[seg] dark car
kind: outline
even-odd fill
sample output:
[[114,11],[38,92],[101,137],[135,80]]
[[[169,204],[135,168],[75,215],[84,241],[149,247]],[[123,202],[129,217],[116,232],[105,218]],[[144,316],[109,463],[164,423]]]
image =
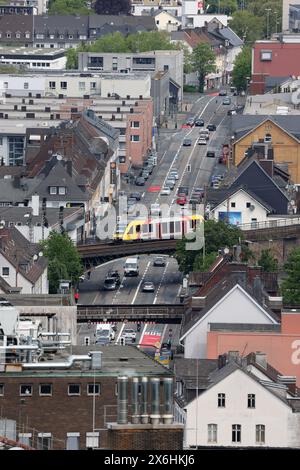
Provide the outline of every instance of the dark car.
[[183,146],[191,146],[192,144],[192,140],[188,138],[187,138],[183,140]]
[[211,131],[215,131],[216,129],[216,125],[214,124],[208,124],[207,127],[208,130]]
[[106,277],[107,278],[111,278],[115,279],[116,283],[119,284],[120,284],[121,280],[119,272],[116,270],[112,270],[114,271],[109,271]]
[[225,90],[220,90],[219,92],[219,96],[227,96],[227,91]]
[[140,177],[136,178],[135,184],[138,186],[143,186],[145,185],[145,181],[144,177]]
[[189,191],[189,188],[184,186],[182,187],[178,187],[177,195],[178,194],[183,194],[188,195]]
[[153,263],[153,266],[160,267],[164,267],[166,266],[166,262],[165,258],[161,257],[157,257],[157,259],[156,257]]
[[215,152],[213,151],[207,151],[206,156],[208,158],[215,158]]
[[203,127],[204,125],[204,120],[202,119],[196,119],[195,122],[195,126],[199,127]]
[[129,195],[129,199],[135,199],[136,201],[140,201],[141,199],[141,194],[137,192],[134,192]]

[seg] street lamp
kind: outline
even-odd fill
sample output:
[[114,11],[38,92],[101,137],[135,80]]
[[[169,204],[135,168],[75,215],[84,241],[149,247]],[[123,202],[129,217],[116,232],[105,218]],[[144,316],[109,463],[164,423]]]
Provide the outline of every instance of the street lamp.
[[266,8],[265,10],[267,13],[267,39],[269,39],[269,17],[271,10],[272,12],[271,8]]

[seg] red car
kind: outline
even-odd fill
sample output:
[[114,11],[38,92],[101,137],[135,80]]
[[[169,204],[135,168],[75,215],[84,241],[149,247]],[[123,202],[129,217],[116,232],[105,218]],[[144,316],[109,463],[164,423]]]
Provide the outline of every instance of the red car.
[[176,202],[179,205],[185,205],[187,203],[187,199],[186,194],[180,193],[182,194],[178,194]]

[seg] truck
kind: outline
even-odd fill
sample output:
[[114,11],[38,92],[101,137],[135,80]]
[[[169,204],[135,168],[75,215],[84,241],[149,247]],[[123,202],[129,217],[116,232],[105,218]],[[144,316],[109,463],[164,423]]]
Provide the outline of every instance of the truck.
[[139,274],[139,268],[138,261],[138,257],[130,257],[132,258],[127,258],[124,265],[124,276],[138,276]]
[[109,323],[105,323],[103,324],[98,324],[96,327],[96,344],[108,344],[115,339],[115,332],[112,325]]

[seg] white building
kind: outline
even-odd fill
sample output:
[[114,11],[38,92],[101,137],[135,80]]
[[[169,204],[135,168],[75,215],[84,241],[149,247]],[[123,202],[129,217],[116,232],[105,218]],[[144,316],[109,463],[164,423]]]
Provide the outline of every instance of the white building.
[[22,66],[31,70],[64,70],[66,67],[66,58],[64,49],[53,49],[27,48],[23,47],[4,47],[0,48],[0,65]]
[[183,327],[183,333],[180,339],[180,343],[184,345],[184,358],[207,358],[207,334],[210,330],[210,324],[218,323],[239,324],[263,324],[268,325],[277,324],[276,319],[272,316],[272,312],[263,307],[239,284],[235,284],[232,288],[229,284],[226,288],[217,286],[219,293],[211,291],[211,296],[203,297],[191,297],[194,304],[198,303],[203,306],[198,315],[194,315],[194,320]]
[[295,403],[299,405],[299,398],[294,398],[287,390],[285,386],[271,380],[269,375],[251,366],[251,374],[245,366],[241,366],[234,362],[229,362],[228,364],[212,373],[209,378],[211,382],[207,389],[185,406],[186,411],[185,434],[185,447],[202,446],[251,447],[300,447],[300,417]]
[[158,10],[154,15],[156,25],[158,30],[160,30],[170,32],[178,30],[182,23],[180,19],[169,12],[165,11]]
[[166,11],[176,17],[181,17],[182,13],[182,8],[181,1],[173,0],[132,0],[131,5],[132,3],[132,14],[135,16],[139,16],[150,15],[155,14],[155,12],[162,9]]
[[200,0],[184,0],[182,6],[182,28],[190,28],[203,27],[207,23],[209,23],[212,19],[216,19],[221,22],[224,26],[228,26],[228,21],[232,18],[227,15],[221,14],[205,14],[204,9],[205,5],[203,0],[199,1]]

